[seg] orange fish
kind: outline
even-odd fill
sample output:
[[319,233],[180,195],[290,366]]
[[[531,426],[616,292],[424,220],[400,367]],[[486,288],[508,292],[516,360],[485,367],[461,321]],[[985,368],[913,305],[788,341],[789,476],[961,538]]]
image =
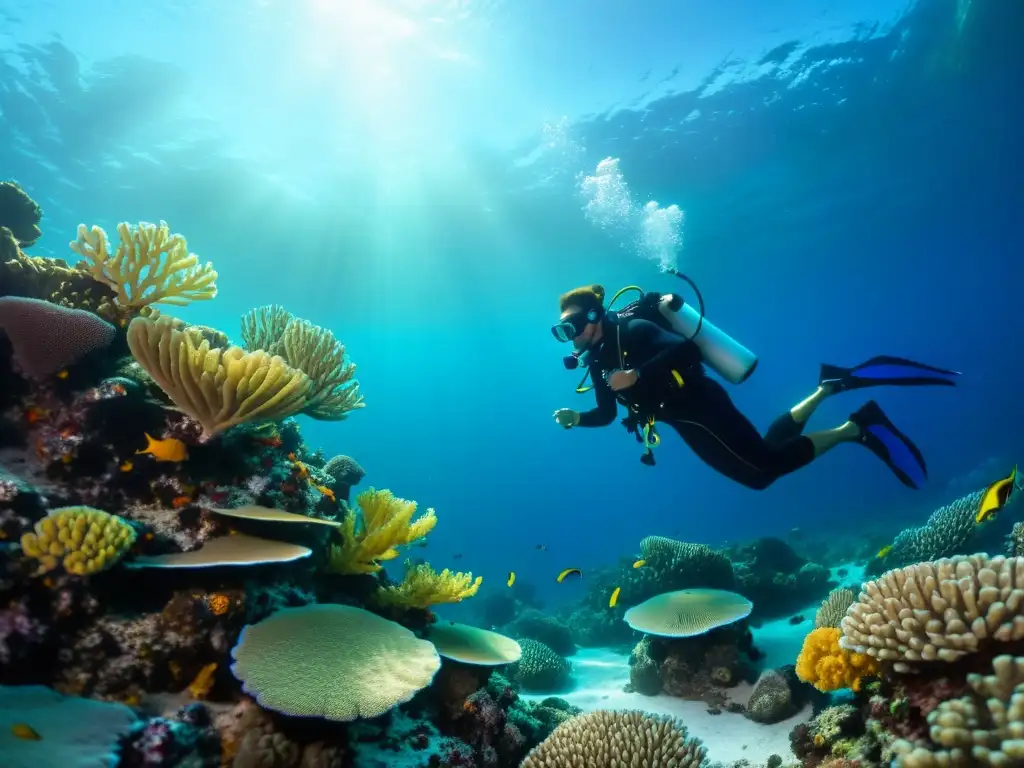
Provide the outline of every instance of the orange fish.
[[133,469],[134,465],[131,460],[127,460],[118,467],[121,472],[129,472]]
[[49,411],[39,408],[33,406],[28,408],[25,413],[25,418],[28,424],[34,424],[45,418],[49,415]]
[[187,447],[182,441],[175,438],[169,438],[158,440],[144,432],[147,442],[146,449],[136,451],[136,454],[151,454],[157,462],[180,462],[188,459],[188,452]]
[[56,374],[56,377],[61,380],[64,380],[68,378],[69,374],[70,373],[66,370],[62,370]]
[[172,504],[172,508],[179,509],[191,503],[192,497],[182,495],[184,496],[179,496],[173,499]]
[[320,491],[322,495],[326,497],[332,502],[336,502],[335,494],[331,489],[325,486],[320,485],[316,485],[315,488]]
[[127,392],[124,386],[120,384],[115,384],[112,388],[113,392],[118,395],[123,395]]

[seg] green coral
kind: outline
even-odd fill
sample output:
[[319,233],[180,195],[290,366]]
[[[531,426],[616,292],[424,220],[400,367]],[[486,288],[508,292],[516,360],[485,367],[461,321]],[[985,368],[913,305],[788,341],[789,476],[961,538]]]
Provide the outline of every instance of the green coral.
[[526,690],[547,691],[559,689],[567,683],[571,670],[571,664],[546,645],[534,640],[517,638],[522,650],[520,661],[513,665],[513,679]]

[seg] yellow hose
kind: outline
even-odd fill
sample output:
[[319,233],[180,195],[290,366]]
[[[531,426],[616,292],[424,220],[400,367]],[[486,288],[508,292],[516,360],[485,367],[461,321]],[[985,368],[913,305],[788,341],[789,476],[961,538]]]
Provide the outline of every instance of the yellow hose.
[[[628,285],[617,291],[609,302],[606,309],[610,310],[617,300],[624,294],[631,291],[636,291],[642,298],[644,294],[643,289],[636,285]],[[583,394],[593,389],[593,385],[587,385],[585,384],[589,376],[589,367],[576,388],[576,393]]]

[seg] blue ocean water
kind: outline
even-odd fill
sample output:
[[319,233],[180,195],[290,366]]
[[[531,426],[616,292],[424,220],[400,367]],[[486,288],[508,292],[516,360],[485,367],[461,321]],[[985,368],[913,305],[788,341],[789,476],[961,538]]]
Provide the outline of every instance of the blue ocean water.
[[[510,569],[554,602],[577,598],[583,587],[553,580],[563,567],[594,568],[631,553],[648,533],[715,544],[790,531],[900,530],[957,496],[1002,476],[1021,455],[1019,363],[1022,181],[1019,35],[1024,9],[999,0],[843,3],[820,0],[619,3],[298,1],[133,3],[5,0],[0,12],[0,177],[17,179],[44,208],[43,237],[29,252],[67,258],[77,225],[164,220],[220,272],[218,298],[182,309],[181,316],[238,335],[238,317],[250,307],[275,302],[335,332],[355,360],[368,407],[341,423],[302,421],[307,442],[358,457],[371,484],[437,509],[440,522],[421,557],[485,577],[482,593],[503,588]],[[653,468],[640,464],[638,444],[618,426],[563,432],[550,418],[556,407],[589,408],[550,333],[560,292],[588,282],[672,292],[681,285],[659,270],[658,257],[669,258],[700,285],[710,319],[757,353],[759,369],[730,394],[760,428],[814,390],[819,362],[850,365],[877,353],[902,355],[964,372],[958,387],[871,392],[926,455],[930,477],[923,491],[905,489],[868,451],[847,445],[763,491],[747,490],[709,470],[669,434]],[[837,425],[869,395],[856,392],[832,399],[814,416],[813,427]],[[592,196],[599,162],[614,157],[622,180]],[[647,201],[685,212],[680,229],[670,213],[643,223]]]

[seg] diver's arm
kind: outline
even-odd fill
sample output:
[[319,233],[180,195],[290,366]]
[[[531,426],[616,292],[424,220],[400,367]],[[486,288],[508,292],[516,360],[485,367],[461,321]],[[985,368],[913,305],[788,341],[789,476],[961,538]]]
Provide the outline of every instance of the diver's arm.
[[615,395],[599,372],[592,369],[591,374],[597,405],[594,409],[580,413],[577,426],[584,427],[596,427],[607,426],[613,422],[617,414],[617,408]]
[[664,330],[655,323],[641,319],[630,320],[628,329],[631,352],[636,358],[645,361],[631,367],[642,376],[656,376],[669,371],[674,368],[687,369],[702,362],[702,355],[698,346],[693,340]]

